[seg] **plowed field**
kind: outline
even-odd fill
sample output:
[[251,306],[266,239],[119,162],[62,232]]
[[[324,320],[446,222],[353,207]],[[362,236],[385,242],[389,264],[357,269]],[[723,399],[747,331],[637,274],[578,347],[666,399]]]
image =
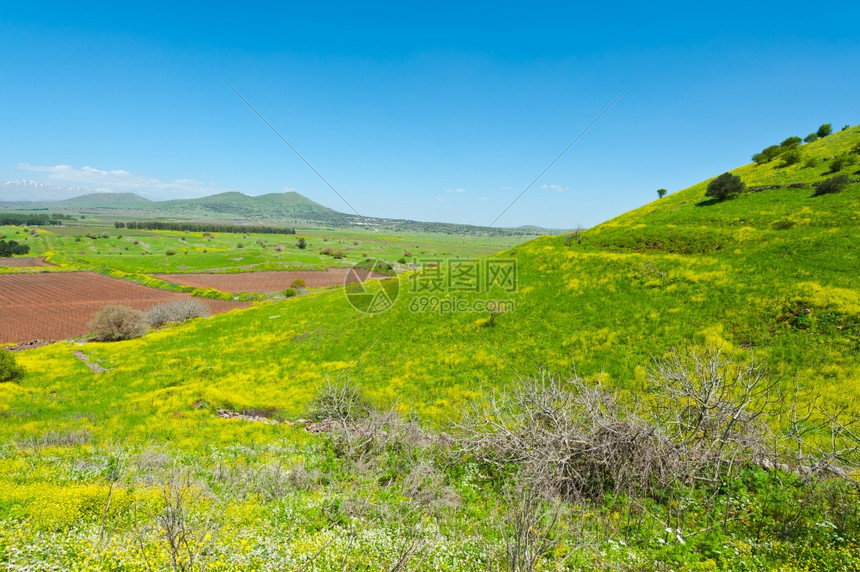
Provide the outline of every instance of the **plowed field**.
[[[223,292],[238,293],[246,292],[265,293],[282,291],[290,287],[291,283],[297,279],[304,279],[307,287],[318,287],[342,285],[350,269],[346,268],[333,268],[323,271],[270,271],[228,274],[162,274],[155,277],[171,282],[201,288],[213,288]],[[385,275],[364,270],[356,270],[357,275],[363,280],[371,278],[388,278]]]
[[[56,340],[85,335],[89,332],[87,326],[93,314],[105,305],[119,304],[143,310],[163,302],[191,295],[155,289],[93,273],[81,272],[72,273],[0,274],[0,343],[22,342],[37,339],[47,339]],[[212,313],[219,313],[242,307],[248,307],[248,303],[201,299],[208,304]]]
[[0,267],[38,267],[53,266],[46,262],[43,258],[33,257],[15,257],[17,258],[0,257]]

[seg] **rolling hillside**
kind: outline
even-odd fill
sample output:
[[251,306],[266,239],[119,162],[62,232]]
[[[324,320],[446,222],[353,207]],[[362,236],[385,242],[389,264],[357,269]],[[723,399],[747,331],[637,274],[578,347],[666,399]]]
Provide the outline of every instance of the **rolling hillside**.
[[[653,361],[692,346],[721,346],[727,355],[768,364],[768,375],[787,394],[797,391],[801,403],[818,396],[830,406],[860,413],[860,182],[837,193],[814,197],[814,185],[832,176],[833,158],[860,144],[860,126],[799,147],[803,159],[792,165],[777,160],[734,170],[752,190],[720,203],[705,196],[708,180],[632,211],[585,232],[538,238],[488,259],[507,266],[516,262],[516,284],[500,281],[480,293],[430,288],[435,269],[399,278],[400,296],[388,312],[363,315],[352,307],[342,290],[313,293],[148,334],[137,341],[83,346],[92,361],[110,370],[96,376],[72,354],[77,345],[58,344],[18,354],[28,373],[19,385],[0,384],[0,433],[10,438],[30,440],[62,426],[69,436],[86,432],[95,456],[116,442],[138,451],[159,446],[174,458],[188,460],[204,453],[219,463],[271,462],[274,457],[313,466],[285,501],[235,501],[243,508],[231,522],[237,531],[253,521],[261,532],[296,518],[305,553],[325,548],[328,531],[335,530],[334,554],[345,549],[348,524],[402,540],[408,528],[392,532],[382,523],[415,498],[388,483],[405,483],[404,467],[413,467],[390,450],[391,470],[365,479],[348,472],[343,482],[334,477],[350,441],[330,442],[296,429],[220,419],[216,410],[262,413],[276,419],[304,418],[314,395],[328,380],[351,378],[374,402],[418,419],[423,427],[449,428],[460,407],[543,372],[567,376],[573,372],[618,394],[647,402],[652,390],[646,372]],[[830,569],[850,569],[859,563],[854,520],[829,513],[810,517],[799,537],[774,524],[784,517],[779,510],[802,505],[809,491],[796,485],[797,477],[753,468],[726,502],[689,494],[687,508],[658,496],[629,503],[624,495],[578,498],[570,509],[582,519],[563,520],[567,541],[546,562],[569,555],[574,569],[799,569],[797,563],[830,562]],[[488,527],[499,512],[516,504],[493,479],[492,470],[468,460],[439,460],[434,474],[466,500],[459,508],[440,508],[415,535],[434,536],[442,552],[432,552],[425,567],[485,569],[492,557],[474,554],[476,539],[503,533]],[[32,465],[0,458],[0,479],[26,481]],[[70,471],[72,453],[36,463],[46,480],[58,471]],[[574,511],[594,501],[605,518],[591,530],[581,523],[598,516]],[[21,500],[0,517],[22,511],[38,523],[39,511]],[[349,512],[365,496],[376,520]],[[833,506],[857,507],[855,496],[833,497]],[[362,535],[355,540],[366,554],[377,544]],[[818,535],[814,543],[806,535],[838,529],[839,539]],[[575,538],[597,538],[575,555]],[[487,300],[502,301],[505,311],[492,315]],[[859,164],[847,165],[840,172],[856,180]],[[392,547],[377,549],[393,562]],[[712,509],[720,515],[721,526],[710,521]],[[653,523],[644,533],[636,517]]]
[[[803,382],[842,400],[852,395],[841,390],[860,387],[860,325],[860,291],[857,241],[860,207],[857,182],[838,194],[814,197],[812,186],[751,192],[718,204],[707,200],[704,182],[611,220],[580,236],[539,238],[496,256],[517,260],[519,286],[514,294],[498,290],[488,294],[436,293],[441,300],[511,299],[516,309],[495,318],[494,327],[481,327],[489,312],[422,312],[419,303],[424,300],[407,277],[401,280],[402,295],[390,312],[369,316],[354,312],[341,292],[327,292],[214,318],[180,330],[156,334],[139,341],[94,347],[94,352],[123,365],[110,374],[123,386],[153,370],[145,355],[169,355],[179,339],[192,364],[210,364],[218,373],[201,381],[194,365],[171,370],[177,386],[165,394],[162,414],[200,399],[230,407],[275,408],[288,417],[300,415],[316,385],[327,377],[348,373],[381,400],[401,396],[401,404],[433,419],[444,419],[450,405],[544,368],[561,373],[572,369],[630,390],[642,388],[639,373],[653,357],[690,343],[717,342],[766,358],[787,383]],[[823,159],[818,167],[781,169],[775,164],[743,167],[735,171],[751,184],[813,183],[826,178],[827,157],[860,139],[857,127],[803,147],[805,152]],[[63,345],[42,351],[65,355]]]
[[531,237],[546,234],[557,234],[564,231],[530,226],[516,228],[484,227],[470,225],[363,216],[340,212],[321,205],[295,192],[273,193],[257,196],[250,196],[237,192],[227,192],[195,199],[181,199],[162,201],[152,201],[131,193],[94,193],[58,201],[0,201],[0,210],[31,212],[48,210],[68,214],[93,214],[103,219],[116,220],[181,220],[202,222],[217,221],[276,224],[288,226],[317,227],[333,229],[364,228],[400,233],[432,232],[454,235],[513,236]]

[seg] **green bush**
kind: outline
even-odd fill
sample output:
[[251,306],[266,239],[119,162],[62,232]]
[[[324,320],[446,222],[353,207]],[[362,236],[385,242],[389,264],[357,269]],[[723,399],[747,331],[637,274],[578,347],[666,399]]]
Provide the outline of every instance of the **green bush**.
[[17,363],[15,357],[11,352],[1,349],[0,350],[0,382],[11,382],[20,379],[25,373],[24,368]]
[[295,289],[306,288],[306,282],[304,279],[298,278],[291,282],[290,287]]
[[305,249],[307,245],[306,240],[306,239],[302,237],[298,238],[296,245],[298,249]]
[[804,166],[806,168],[813,168],[817,166],[820,160],[816,157],[810,157],[805,161]]
[[811,133],[804,138],[804,142],[809,143],[817,140],[820,138],[817,133]]
[[658,198],[661,199],[666,195],[668,191],[665,189],[662,188],[657,190]]
[[828,124],[822,124],[816,133],[818,137],[823,138],[830,135],[832,132],[832,126],[829,122]]
[[731,198],[746,191],[746,186],[739,177],[730,173],[726,172],[710,182],[706,191],[706,196],[715,198],[716,200],[721,201]]
[[833,159],[830,164],[830,170],[832,173],[836,173],[844,169],[849,167],[855,163],[856,159],[852,154],[845,153],[838,156]]
[[287,298],[295,297],[298,293],[296,289],[291,287],[283,291],[283,296]]
[[781,155],[783,162],[783,166],[788,166],[799,163],[802,157],[800,149],[792,148]]
[[816,189],[814,195],[818,196],[826,194],[834,194],[840,192],[849,184],[850,180],[848,176],[843,174],[832,177],[822,182]]
[[114,341],[125,340],[139,337],[146,333],[148,325],[144,313],[129,307],[117,305],[109,305],[102,308],[94,315],[89,324],[89,329],[98,341]]
[[753,161],[757,164],[763,164],[769,162],[779,155],[783,150],[780,146],[776,145],[771,145],[763,150],[762,152],[754,154],[752,157]]
[[780,147],[784,149],[794,149],[801,143],[802,139],[796,136],[787,138],[780,143]]

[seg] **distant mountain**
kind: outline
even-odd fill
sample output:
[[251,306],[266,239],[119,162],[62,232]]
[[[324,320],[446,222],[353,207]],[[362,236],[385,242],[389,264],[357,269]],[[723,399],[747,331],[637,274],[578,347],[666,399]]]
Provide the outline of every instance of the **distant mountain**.
[[143,220],[148,219],[200,221],[221,221],[343,228],[359,226],[398,232],[438,232],[452,234],[516,235],[529,236],[561,233],[531,226],[515,229],[481,227],[469,225],[357,216],[340,212],[321,205],[295,192],[275,193],[257,196],[250,196],[237,192],[227,192],[201,198],[152,201],[132,193],[91,193],[62,200],[22,202],[0,202],[0,210],[47,210],[69,214],[76,213],[99,214],[114,217],[118,220]]
[[323,206],[295,192],[269,194],[258,196],[250,196],[237,192],[227,192],[197,199],[185,199],[162,201],[155,204],[155,208],[165,216],[201,218],[226,218],[249,221],[257,221],[295,223],[313,222],[320,223],[345,223],[348,216]]
[[47,208],[60,210],[81,209],[141,209],[152,208],[156,203],[132,193],[92,193],[60,201],[45,203]]

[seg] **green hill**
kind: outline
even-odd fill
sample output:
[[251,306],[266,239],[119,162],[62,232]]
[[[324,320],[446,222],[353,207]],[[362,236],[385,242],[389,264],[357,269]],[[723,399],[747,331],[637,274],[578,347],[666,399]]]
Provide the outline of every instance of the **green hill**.
[[74,210],[81,209],[85,210],[98,209],[143,209],[150,208],[156,203],[132,193],[92,193],[64,200],[40,202],[28,208],[49,208],[59,210]]
[[[368,449],[349,440],[322,440],[303,431],[217,418],[216,409],[255,412],[291,420],[305,416],[314,394],[329,380],[350,378],[375,402],[419,419],[424,427],[448,428],[459,407],[544,372],[565,376],[573,373],[642,404],[655,397],[646,374],[653,359],[675,355],[689,345],[717,345],[735,359],[766,362],[776,389],[809,405],[815,395],[831,409],[859,413],[860,367],[860,183],[854,181],[839,193],[815,197],[815,184],[832,176],[833,159],[860,144],[860,128],[854,127],[800,147],[801,161],[784,167],[781,160],[734,170],[752,190],[722,203],[706,198],[707,180],[580,233],[535,239],[489,259],[500,265],[516,262],[516,285],[501,282],[483,292],[433,290],[434,273],[400,277],[400,296],[390,311],[372,316],[355,311],[342,291],[324,291],[210,318],[127,342],[84,346],[91,360],[111,369],[97,377],[71,353],[76,346],[57,344],[24,353],[19,360],[29,372],[20,385],[0,384],[0,432],[9,439],[36,439],[61,425],[69,436],[85,430],[92,455],[106,456],[112,442],[137,451],[158,447],[187,464],[202,450],[207,461],[262,471],[277,460],[306,471],[278,501],[236,499],[235,531],[253,521],[260,545],[287,521],[309,539],[304,554],[326,547],[329,530],[342,539],[351,525],[361,532],[354,538],[369,561],[354,553],[342,562],[394,562],[402,538],[430,538],[455,558],[426,554],[428,564],[446,569],[483,568],[504,550],[507,529],[525,509],[517,496],[504,496],[504,482],[517,471],[512,463],[501,475],[469,458],[446,458],[404,457],[403,449]],[[664,568],[792,569],[798,562],[844,570],[858,565],[857,517],[837,507],[857,507],[857,490],[752,467],[734,481],[699,490],[695,481],[676,483],[683,493],[667,492],[632,501],[625,494],[573,499],[555,532],[565,541],[541,566],[552,570],[552,560],[567,555],[575,568],[649,569],[651,562]],[[418,489],[406,489],[417,458],[431,465],[426,476],[462,500],[458,508],[427,509],[410,522]],[[50,494],[57,498],[101,477],[66,476],[75,454],[58,452],[53,460],[36,462],[46,480],[59,471],[72,483]],[[0,458],[5,480],[33,483],[31,464]],[[40,512],[20,495],[0,508],[0,517],[24,513],[37,523]],[[365,534],[394,535],[379,550]],[[485,308],[488,300],[502,301],[506,311],[493,315]],[[394,513],[404,515],[394,531],[381,524]],[[539,519],[525,532],[538,534],[547,521]],[[411,526],[427,517],[434,532]],[[223,542],[225,553],[235,549],[238,536]],[[857,180],[856,163],[840,171]],[[345,544],[337,540],[330,554],[343,554]],[[237,197],[222,195],[211,204],[227,204]],[[93,522],[105,504],[94,502]],[[355,502],[373,505],[360,513]],[[384,466],[377,472],[355,466]]]

